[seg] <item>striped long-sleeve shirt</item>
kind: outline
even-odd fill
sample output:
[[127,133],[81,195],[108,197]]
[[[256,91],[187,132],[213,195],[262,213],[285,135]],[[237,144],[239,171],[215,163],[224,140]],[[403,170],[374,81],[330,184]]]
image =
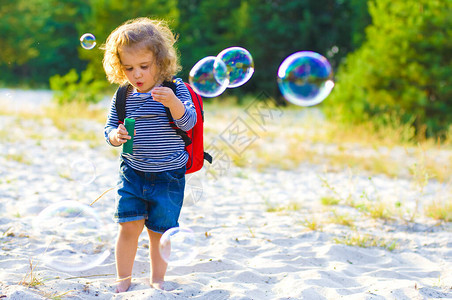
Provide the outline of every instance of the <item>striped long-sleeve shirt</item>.
[[[188,154],[185,150],[185,145],[182,139],[170,125],[163,104],[153,100],[150,93],[135,93],[129,92],[127,96],[126,107],[126,117],[135,119],[135,127],[136,133],[133,144],[133,154],[123,153],[121,155],[125,162],[134,169],[145,172],[157,172],[175,169],[185,166],[188,159]],[[174,120],[176,126],[185,131],[189,130],[196,124],[196,111],[189,92],[187,88],[181,79],[177,78],[175,81],[176,85],[176,95],[185,106],[185,111],[182,117]],[[114,95],[111,103],[109,112],[104,131],[105,137],[108,144],[112,145],[108,136],[110,132],[118,127],[118,117],[115,106],[116,99]]]

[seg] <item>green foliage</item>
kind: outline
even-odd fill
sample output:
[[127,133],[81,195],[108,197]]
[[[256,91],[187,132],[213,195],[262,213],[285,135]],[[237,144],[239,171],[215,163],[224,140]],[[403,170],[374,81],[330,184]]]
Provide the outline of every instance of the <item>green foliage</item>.
[[452,204],[451,202],[448,198],[447,200],[443,202],[439,201],[435,201],[425,207],[425,214],[430,217],[437,220],[441,220],[447,222],[452,222]]
[[84,22],[77,23],[78,32],[80,37],[83,33],[90,32],[96,36],[97,45],[94,49],[89,51],[77,46],[79,58],[84,60],[89,61],[89,66],[93,69],[94,77],[100,80],[105,80],[105,74],[102,65],[103,51],[100,50],[99,46],[104,43],[110,33],[117,27],[126,21],[130,19],[141,17],[148,17],[167,20],[172,28],[177,26],[179,15],[177,8],[177,0],[152,0],[134,1],[112,0],[90,0],[89,10],[84,11],[83,18]]
[[321,204],[327,206],[338,205],[340,203],[340,199],[330,196],[323,196],[325,197],[321,197]]
[[395,113],[402,122],[411,123],[417,128],[419,134],[435,135],[444,131],[451,122],[452,104],[452,1],[430,0],[409,1],[401,0],[370,0],[369,10],[374,23],[366,29],[367,39],[361,48],[348,56],[346,62],[339,69],[336,86],[328,102],[330,106],[325,108],[328,113],[346,121],[361,121],[371,118],[381,119]]
[[[226,47],[241,46],[252,52],[256,71],[250,81],[239,89],[229,89],[226,93],[241,99],[244,94],[257,94],[263,91],[276,98],[281,98],[276,82],[276,73],[281,62],[291,53],[302,50],[316,51],[326,56],[337,71],[337,83],[324,111],[343,120],[359,121],[377,118],[380,125],[389,122],[415,125],[419,136],[425,129],[428,136],[439,132],[451,125],[452,101],[452,31],[452,2],[441,0],[406,1],[402,0],[314,0],[292,1],[270,0],[228,0],[206,1],[151,0],[135,1],[109,0],[3,0],[0,9],[0,46],[2,50],[0,58],[2,84],[48,85],[51,77],[51,87],[58,91],[59,102],[85,99],[95,103],[98,89],[106,83],[101,63],[103,52],[97,47],[89,51],[79,47],[79,37],[88,31],[95,35],[100,46],[112,30],[128,19],[144,16],[166,19],[179,37],[178,44],[183,70],[180,76],[187,80],[189,71],[196,62],[206,56],[217,54]],[[364,33],[364,29],[370,22],[370,16],[373,22]],[[75,95],[81,91],[94,94]]]
[[[240,6],[240,1],[234,0],[198,1],[178,1],[178,7],[180,14],[180,20],[183,20],[176,29],[180,37],[178,44],[180,49],[183,68],[183,76],[188,79],[188,73],[193,65],[201,59],[207,56],[217,55],[220,51],[229,46],[232,46],[233,33],[239,31],[244,22],[246,23],[246,17],[240,23],[234,24],[235,19],[231,17]],[[239,36],[235,37],[240,40]]]
[[0,9],[0,31],[3,33],[0,37],[0,47],[2,50],[2,59],[9,65],[16,64],[21,65],[30,59],[37,57],[40,54],[34,46],[35,42],[33,36],[28,34],[27,28],[21,24],[26,24],[30,27],[30,31],[36,28],[42,28],[44,24],[44,19],[33,18],[33,13],[36,9],[34,3],[23,0],[3,0]]
[[[182,60],[183,70],[182,76],[187,80],[189,71],[196,62],[205,56],[217,54],[226,47],[241,46],[248,49],[255,59],[256,72],[250,82],[241,89],[227,90],[234,95],[265,91],[273,96],[279,95],[275,78],[276,70],[283,59],[295,51],[312,50],[328,55],[335,66],[351,49],[359,46],[364,26],[369,22],[366,2],[361,0],[289,1],[226,0],[208,1],[146,0],[140,1],[104,0],[4,0],[0,8],[0,44],[3,54],[0,58],[0,65],[4,70],[1,80],[8,84],[22,81],[31,85],[38,84],[46,84],[49,78],[57,74],[64,75],[74,68],[79,74],[90,65],[94,71],[94,77],[100,80],[105,78],[101,65],[102,53],[98,48],[88,51],[79,46],[79,38],[83,33],[90,32],[96,36],[98,45],[102,44],[113,29],[128,19],[144,16],[167,19],[180,38],[178,44]],[[334,45],[340,49],[338,53],[329,51]]]
[[[305,50],[314,50],[328,56],[335,67],[347,52],[359,46],[362,40],[363,29],[369,22],[366,1],[359,0],[291,1],[224,0],[210,1],[147,0],[139,1],[105,0],[4,0],[0,8],[0,44],[3,54],[0,58],[0,65],[3,69],[1,80],[6,84],[28,83],[30,85],[46,85],[50,77],[57,75],[62,76],[73,69],[79,74],[89,66],[95,79],[104,81],[105,77],[101,63],[103,54],[99,47],[113,29],[128,19],[144,16],[166,19],[179,37],[178,47],[180,52],[183,70],[180,76],[187,80],[189,71],[196,62],[208,55],[215,55],[227,47],[240,46],[249,50],[254,57],[256,71],[251,81],[239,89],[227,90],[233,96],[242,96],[249,93],[259,93],[264,91],[276,97],[280,94],[275,81],[277,68],[284,58],[296,51]],[[98,47],[88,51],[79,46],[79,37],[86,32],[92,33],[96,36]],[[330,51],[334,47],[340,51]]]
[[55,75],[63,75],[74,69],[80,73],[91,65],[94,77],[99,80],[104,80],[105,76],[101,64],[103,52],[97,47],[92,50],[88,51],[80,47],[79,37],[84,33],[89,32],[93,33],[96,37],[99,46],[113,29],[128,19],[143,16],[175,20],[171,25],[176,26],[178,18],[177,1],[150,0],[142,1],[96,0],[3,0],[0,6],[0,48],[2,49],[0,59],[0,66],[3,70],[1,78],[2,83],[10,85],[16,85],[20,82],[33,86],[49,85],[49,78]]
[[[199,60],[208,55],[216,55],[225,48],[233,46],[240,46],[248,49],[253,56],[256,71],[250,81],[239,89],[226,90],[228,94],[247,93],[251,92],[258,93],[264,91],[275,97],[279,97],[279,91],[276,82],[277,69],[283,60],[289,55],[297,51],[306,50],[316,51],[329,57],[334,66],[338,65],[341,59],[347,52],[356,47],[360,40],[359,35],[367,24],[369,20],[366,2],[359,0],[331,0],[319,1],[315,0],[297,1],[219,0],[213,2],[196,0],[198,1],[179,1],[180,21],[177,29],[180,34],[180,40],[179,44],[182,56],[183,77],[187,78],[191,67]],[[339,52],[329,51],[336,46]]]
[[355,233],[347,235],[343,237],[338,237],[334,238],[334,242],[338,244],[342,244],[350,246],[357,246],[362,248],[377,247],[381,247],[387,250],[391,251],[395,250],[398,246],[397,240],[390,240],[370,235],[371,234],[360,234],[356,232]]
[[24,81],[33,86],[47,85],[49,77],[58,74],[63,74],[73,67],[79,72],[86,67],[86,63],[81,62],[77,55],[78,41],[78,34],[75,27],[81,20],[81,13],[87,6],[86,0],[70,0],[62,2],[57,0],[3,0],[0,9],[0,29],[2,33],[0,37],[0,45],[1,49],[0,66],[3,70],[1,79],[4,83],[15,85]]
[[[64,76],[56,75],[50,78],[50,85],[51,89],[57,91],[55,99],[59,104],[75,101],[97,102],[102,99],[102,93],[108,86],[102,64],[103,53],[99,47],[106,39],[112,30],[127,20],[138,17],[145,16],[156,18],[172,19],[177,20],[178,14],[176,7],[176,1],[149,0],[137,2],[131,2],[115,0],[90,0],[87,8],[79,11],[84,22],[75,22],[77,31],[77,35],[72,37],[76,44],[73,48],[79,53],[75,56],[78,60],[87,61],[82,65],[86,66],[84,72],[74,67],[67,70]],[[97,46],[91,50],[86,50],[79,46],[78,37],[87,32],[92,32],[96,37]]]
[[94,68],[89,67],[79,75],[75,69],[71,69],[65,76],[56,75],[50,78],[50,88],[55,91],[54,100],[60,105],[72,102],[96,103],[102,100],[103,95],[101,92],[107,87],[107,82],[105,81],[96,80],[94,76]]

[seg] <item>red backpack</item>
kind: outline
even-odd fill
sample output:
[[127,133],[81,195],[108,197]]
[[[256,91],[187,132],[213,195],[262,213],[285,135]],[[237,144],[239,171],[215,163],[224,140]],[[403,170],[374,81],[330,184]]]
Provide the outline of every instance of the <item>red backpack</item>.
[[[200,170],[203,166],[205,160],[212,164],[212,156],[206,152],[204,152],[203,139],[204,116],[203,105],[203,100],[201,96],[194,91],[188,83],[184,82],[190,93],[190,95],[196,109],[197,119],[195,126],[190,130],[186,132],[176,126],[170,112],[169,108],[165,107],[166,113],[171,126],[181,137],[184,141],[185,145],[185,150],[189,153],[189,158],[186,165],[186,175]],[[127,92],[130,85],[121,85],[116,92],[116,109],[119,121],[119,123],[123,123],[125,116],[125,108]],[[165,81],[162,85],[172,89],[175,95],[176,93],[176,85],[174,81]]]

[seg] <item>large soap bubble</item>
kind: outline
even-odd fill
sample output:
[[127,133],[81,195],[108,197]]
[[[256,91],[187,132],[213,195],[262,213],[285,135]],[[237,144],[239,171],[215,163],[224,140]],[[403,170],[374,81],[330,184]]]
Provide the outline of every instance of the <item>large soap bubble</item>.
[[33,221],[33,227],[37,236],[45,240],[48,246],[42,254],[42,260],[44,264],[57,270],[69,272],[85,271],[100,265],[110,254],[110,249],[109,236],[104,224],[94,209],[90,206],[74,201],[67,200],[56,203],[44,209]]
[[190,228],[182,227],[174,227],[167,230],[161,237],[160,242],[159,248],[161,256],[166,262],[172,265],[178,266],[182,266],[188,264],[195,258],[198,253],[197,246],[197,241],[194,232]]
[[189,81],[191,85],[195,92],[202,96],[207,97],[215,97],[219,95],[225,91],[229,84],[229,79],[227,71],[227,67],[223,61],[213,56],[209,56],[202,59],[194,65],[189,74]]
[[279,67],[278,74],[278,84],[281,92],[287,101],[300,106],[310,106],[315,105],[323,101],[330,93],[335,84],[332,79],[333,75],[331,66],[327,59],[321,55],[317,53],[309,51],[301,51],[293,54],[286,58]]
[[229,83],[228,88],[234,88],[242,85],[248,81],[252,76],[254,72],[254,64],[253,59],[251,55],[246,49],[239,47],[230,47],[220,52],[217,56],[220,59],[224,62],[227,68],[228,73],[230,82]]

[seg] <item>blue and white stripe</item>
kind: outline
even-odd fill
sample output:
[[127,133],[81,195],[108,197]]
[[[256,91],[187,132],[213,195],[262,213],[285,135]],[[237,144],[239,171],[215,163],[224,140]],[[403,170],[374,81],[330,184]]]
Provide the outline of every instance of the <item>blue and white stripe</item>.
[[[181,168],[185,165],[188,159],[188,154],[185,150],[185,145],[182,139],[170,125],[163,104],[153,100],[150,93],[133,93],[129,91],[126,103],[126,117],[135,119],[135,124],[136,134],[134,137],[133,154],[121,153],[122,157],[126,163],[134,169],[145,172],[158,172]],[[176,95],[185,106],[185,111],[183,115],[180,119],[174,120],[175,124],[184,131],[190,130],[196,124],[196,110],[191,99],[190,93],[181,79],[177,77],[176,82]],[[105,136],[107,143],[111,145],[108,136],[110,132],[118,127],[118,117],[115,106],[116,99],[114,95],[111,103],[109,112],[104,131]]]

